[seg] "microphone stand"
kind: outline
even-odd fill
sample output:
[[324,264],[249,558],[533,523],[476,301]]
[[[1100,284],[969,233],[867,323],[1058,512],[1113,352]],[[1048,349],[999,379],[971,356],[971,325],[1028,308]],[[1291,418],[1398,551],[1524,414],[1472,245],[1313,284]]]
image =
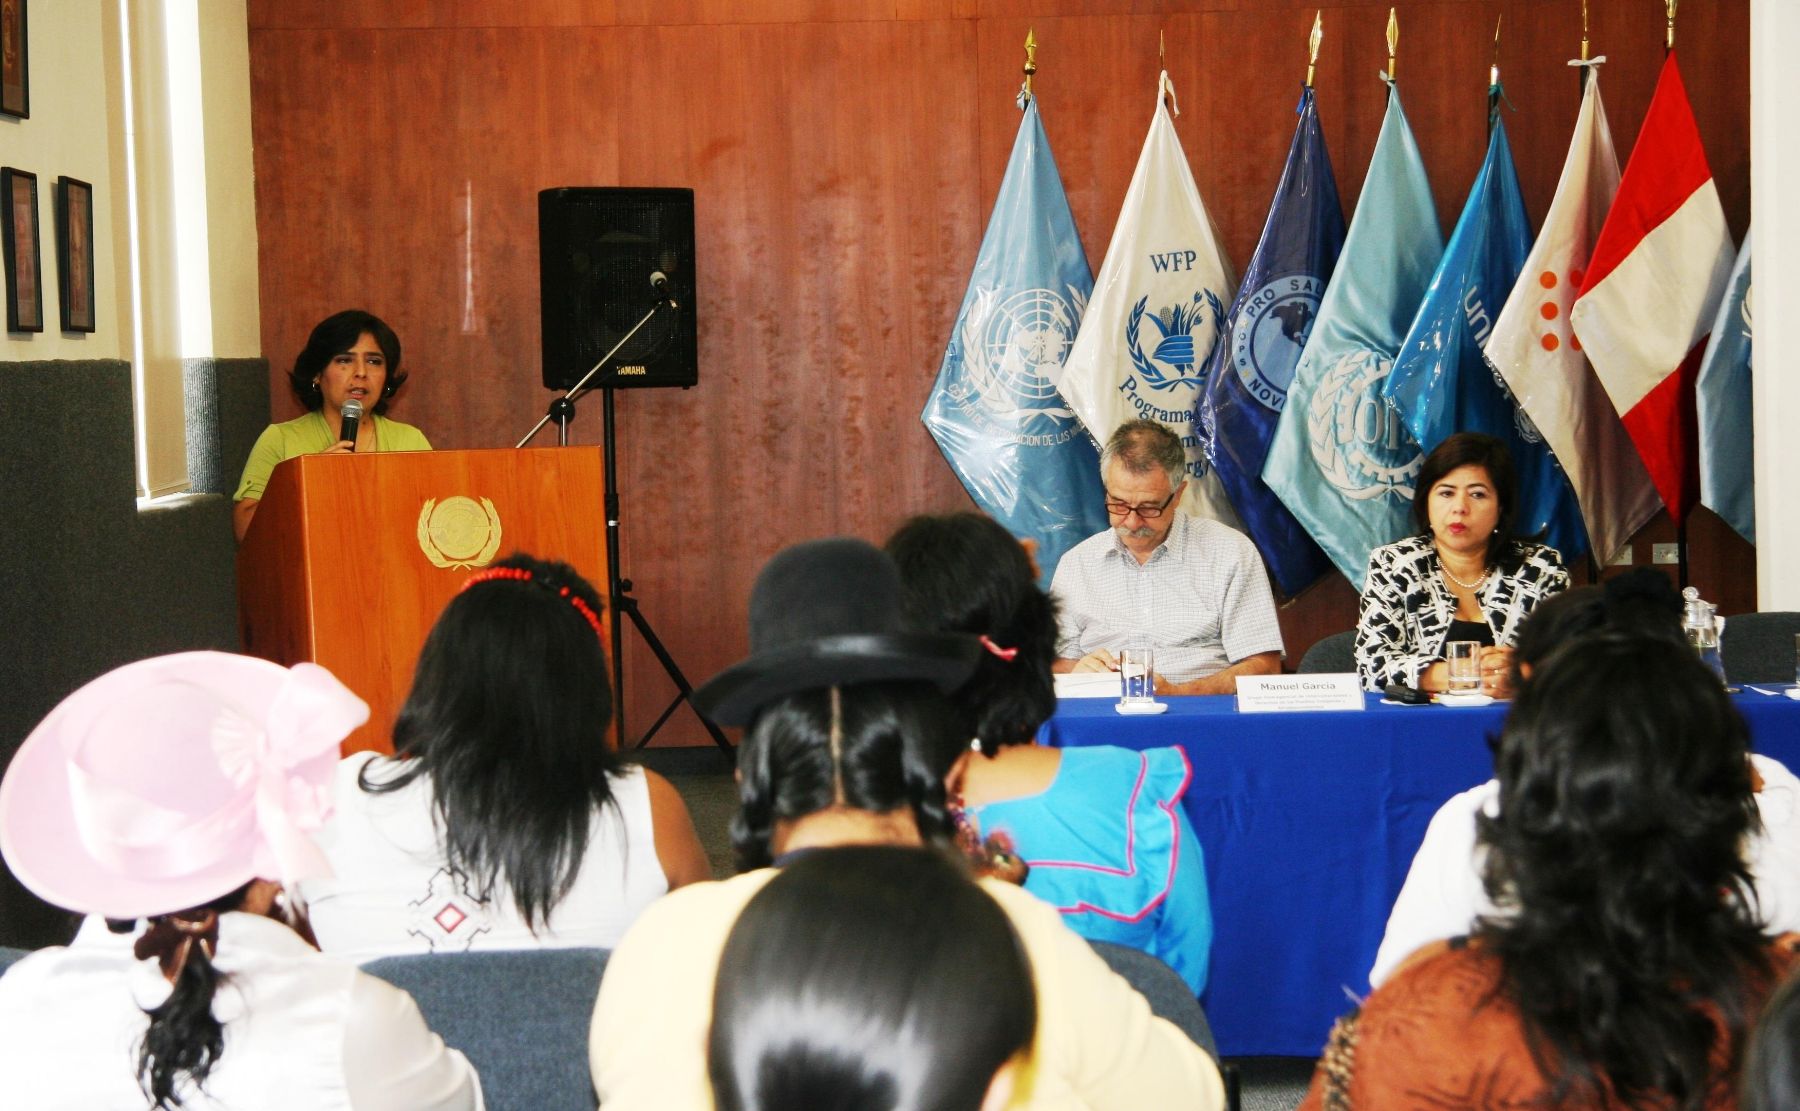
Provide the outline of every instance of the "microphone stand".
[[[643,749],[684,700],[693,706],[694,688],[642,613],[637,599],[631,595],[633,583],[620,575],[620,507],[616,452],[615,413],[615,387],[603,384],[603,441],[608,597],[613,619],[609,624],[612,680],[617,731],[621,747],[627,740],[620,615],[629,618],[677,689],[677,694],[632,748]],[[558,423],[558,446],[568,446],[568,428],[576,414],[574,400],[587,391],[588,383],[665,304],[675,308],[674,300],[666,298],[658,300],[640,319],[580,380],[551,402],[545,415],[514,447],[523,449],[551,419]],[[694,706],[696,716],[718,747],[735,761],[735,751],[720,729]]]

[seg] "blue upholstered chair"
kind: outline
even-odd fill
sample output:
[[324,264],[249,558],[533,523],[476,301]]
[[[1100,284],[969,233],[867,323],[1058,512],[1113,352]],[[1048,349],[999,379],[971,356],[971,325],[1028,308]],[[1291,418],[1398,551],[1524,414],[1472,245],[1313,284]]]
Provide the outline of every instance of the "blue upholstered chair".
[[[1218,1062],[1219,1058],[1216,1042],[1202,1008],[1181,977],[1157,957],[1139,950],[1107,942],[1089,940],[1089,944],[1111,968],[1147,999],[1154,1014],[1171,1022]],[[1235,1066],[1221,1063],[1229,1111],[1237,1111],[1241,1099],[1239,1074]]]
[[1349,630],[1329,635],[1316,642],[1306,651],[1297,668],[1298,673],[1353,673],[1357,671],[1354,650],[1355,630]]
[[364,964],[364,970],[408,991],[418,1003],[428,1025],[449,1045],[465,1053],[480,1075],[487,1108],[494,1111],[592,1111],[596,1105],[588,1063],[588,1033],[598,987],[608,955],[606,949],[578,948],[521,950],[387,957]]
[[1720,646],[1722,659],[1728,681],[1734,684],[1755,683],[1791,683],[1795,681],[1795,635],[1800,632],[1800,611],[1770,611],[1727,616]]
[[1216,1060],[1218,1056],[1217,1046],[1203,1011],[1184,980],[1159,958],[1140,950],[1108,942],[1090,940],[1090,945],[1114,971],[1130,983],[1150,1003],[1153,1013],[1173,1023]]

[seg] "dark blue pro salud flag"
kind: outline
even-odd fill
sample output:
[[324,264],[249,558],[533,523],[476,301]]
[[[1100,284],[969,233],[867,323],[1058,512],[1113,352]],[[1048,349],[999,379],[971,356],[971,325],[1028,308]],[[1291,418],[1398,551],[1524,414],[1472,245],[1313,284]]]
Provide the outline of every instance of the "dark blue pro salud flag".
[[934,386],[920,418],[976,504],[1017,536],[1036,539],[1045,589],[1064,551],[1107,526],[1096,447],[1058,391],[1064,363],[1092,292],[1092,277],[1034,99],[1029,98],[995,205]]
[[1509,448],[1519,483],[1513,530],[1519,536],[1540,536],[1569,560],[1588,550],[1586,529],[1571,488],[1546,441],[1484,356],[1483,349],[1532,248],[1532,236],[1503,121],[1495,118],[1487,152],[1466,204],[1384,386],[1384,393],[1400,412],[1414,439],[1427,453],[1456,431],[1478,431],[1500,438]]
[[1265,225],[1205,374],[1206,390],[1198,402],[1196,420],[1204,449],[1233,506],[1283,595],[1293,596],[1332,569],[1330,560],[1301,524],[1264,482],[1262,473],[1295,370],[1345,239],[1345,221],[1311,86],[1306,87],[1298,107],[1299,120]]

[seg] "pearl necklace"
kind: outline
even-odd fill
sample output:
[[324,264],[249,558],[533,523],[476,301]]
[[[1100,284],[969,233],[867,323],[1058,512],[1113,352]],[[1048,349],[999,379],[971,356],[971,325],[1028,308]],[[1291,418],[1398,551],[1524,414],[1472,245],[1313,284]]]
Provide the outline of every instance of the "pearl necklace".
[[1472,583],[1465,582],[1455,576],[1447,567],[1440,554],[1439,558],[1440,570],[1446,579],[1468,591],[1478,591],[1486,582],[1490,573],[1490,569],[1484,569],[1481,575]]

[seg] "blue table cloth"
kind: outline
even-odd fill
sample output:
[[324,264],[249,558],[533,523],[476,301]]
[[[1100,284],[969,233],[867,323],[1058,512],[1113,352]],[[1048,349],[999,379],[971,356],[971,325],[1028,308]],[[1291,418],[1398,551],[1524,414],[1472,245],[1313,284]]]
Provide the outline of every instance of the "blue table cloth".
[[[1363,711],[1239,714],[1232,696],[1170,698],[1168,713],[1153,717],[1121,717],[1109,699],[1064,699],[1040,738],[1051,745],[1182,746],[1195,772],[1183,804],[1204,848],[1215,928],[1210,983],[1203,1001],[1223,1054],[1317,1056],[1335,1018],[1369,990],[1367,977],[1391,907],[1432,815],[1447,798],[1492,777],[1489,735],[1498,735],[1507,704],[1470,708],[1390,706],[1371,694]],[[1755,749],[1800,770],[1800,701],[1745,692],[1733,698],[1748,720]]]

